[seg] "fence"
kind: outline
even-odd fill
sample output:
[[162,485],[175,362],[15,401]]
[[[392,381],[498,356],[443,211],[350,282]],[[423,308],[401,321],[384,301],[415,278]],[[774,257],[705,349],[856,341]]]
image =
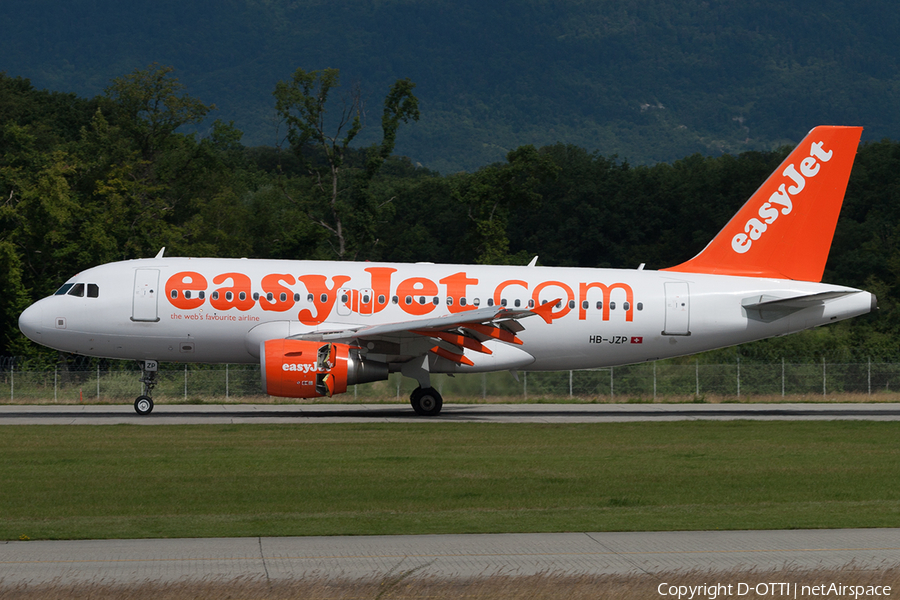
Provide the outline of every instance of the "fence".
[[[652,363],[583,371],[519,372],[517,381],[507,372],[432,377],[432,383],[448,401],[498,399],[535,401],[545,398],[597,401],[662,400],[680,397],[719,397],[743,399],[755,396],[824,396],[853,393],[869,395],[900,390],[900,363],[800,363],[748,364],[739,362],[732,364],[682,364],[660,361]],[[21,371],[11,367],[0,373],[0,402],[5,396],[11,402],[121,402],[133,400],[141,391],[138,370],[103,370],[100,366],[87,370]],[[189,402],[219,400],[240,402],[263,397],[259,367],[242,365],[189,366],[162,364],[159,373],[159,384],[154,391],[154,399]],[[406,398],[417,383],[394,373],[388,381],[354,386],[335,400],[386,401]]]

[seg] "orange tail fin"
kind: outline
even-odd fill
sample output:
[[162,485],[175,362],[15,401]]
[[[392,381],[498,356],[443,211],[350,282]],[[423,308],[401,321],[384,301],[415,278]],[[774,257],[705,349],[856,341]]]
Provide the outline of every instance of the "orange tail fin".
[[822,276],[862,131],[861,127],[820,126],[813,129],[700,254],[682,264],[662,270],[667,271],[763,277],[819,282]]

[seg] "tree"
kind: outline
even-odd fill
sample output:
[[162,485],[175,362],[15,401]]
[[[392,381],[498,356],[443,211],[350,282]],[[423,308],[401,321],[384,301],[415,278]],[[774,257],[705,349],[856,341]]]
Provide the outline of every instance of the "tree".
[[457,175],[454,194],[460,203],[467,207],[471,226],[469,246],[475,250],[475,262],[482,264],[508,264],[521,261],[523,256],[510,256],[509,247],[508,226],[510,211],[515,208],[522,208],[540,203],[542,196],[537,190],[539,184],[556,176],[559,169],[549,156],[540,154],[531,144],[512,151],[507,155],[507,163],[491,165],[480,170],[473,175]]
[[184,86],[171,74],[175,68],[168,66],[161,67],[154,63],[143,70],[137,69],[128,75],[114,79],[105,91],[106,96],[112,103],[114,121],[124,129],[125,133],[135,141],[144,160],[152,160],[172,139],[172,135],[183,125],[200,123],[215,106],[207,105],[182,93]]
[[15,247],[12,243],[5,241],[0,241],[0,285],[4,291],[0,298],[0,343],[5,354],[21,355],[25,354],[28,343],[18,330],[17,324],[19,315],[30,303],[29,296],[23,282],[23,268]]
[[82,183],[93,213],[92,223],[103,223],[119,258],[153,255],[162,245],[177,253],[209,255],[243,253],[249,248],[249,240],[237,232],[242,225],[244,211],[240,199],[247,186],[239,141],[242,134],[231,125],[215,121],[209,137],[198,141],[195,134],[179,131],[186,126],[200,123],[215,108],[187,95],[182,84],[172,74],[175,69],[154,64],[114,80],[106,90],[105,104],[82,134],[80,148],[87,168]]
[[6,156],[0,168],[0,191],[4,193],[3,203],[0,207],[0,242],[9,242],[18,254],[17,260],[8,260],[11,265],[20,265],[24,272],[27,287],[38,286],[38,292],[50,291],[48,286],[58,285],[58,268],[67,261],[70,268],[80,265],[76,259],[79,244],[78,225],[82,220],[83,214],[76,191],[72,189],[71,180],[78,167],[78,160],[60,147],[43,151],[29,128],[8,123],[2,132],[6,146]]
[[[361,242],[368,238],[377,208],[366,193],[366,188],[385,160],[393,152],[400,123],[419,119],[418,101],[412,92],[414,85],[408,78],[395,82],[385,99],[382,120],[382,142],[367,151],[364,165],[352,164],[353,151],[350,145],[363,129],[363,103],[360,90],[355,88],[344,98],[340,114],[336,119],[328,119],[327,105],[331,91],[339,86],[339,70],[332,68],[308,72],[298,67],[290,81],[279,81],[275,88],[276,109],[287,125],[287,139],[293,151],[302,161],[310,177],[309,184],[300,188],[307,192],[306,213],[312,221],[329,232],[334,240],[333,252],[340,260],[347,256],[351,244],[358,253]],[[346,226],[351,219],[355,221],[353,231],[348,232]],[[292,202],[303,202],[289,194]]]

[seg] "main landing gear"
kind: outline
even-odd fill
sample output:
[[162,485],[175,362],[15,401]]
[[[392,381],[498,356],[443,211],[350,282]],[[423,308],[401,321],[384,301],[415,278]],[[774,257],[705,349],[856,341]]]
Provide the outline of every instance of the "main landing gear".
[[410,394],[410,403],[416,414],[422,416],[435,416],[439,414],[442,408],[443,401],[439,392],[430,386],[430,373],[428,367],[428,357],[422,357],[421,361],[410,361],[404,364],[400,370],[404,376],[414,379],[418,382],[418,387]]
[[147,415],[152,412],[154,405],[152,398],[152,389],[157,384],[158,368],[158,361],[150,360],[145,361],[139,361],[142,374],[140,381],[143,385],[143,394],[137,397],[134,403],[134,408],[137,414],[142,415]]
[[439,414],[442,408],[442,397],[438,391],[431,387],[421,388],[423,387],[417,387],[410,396],[410,400],[412,407],[416,413],[421,416],[435,416]]

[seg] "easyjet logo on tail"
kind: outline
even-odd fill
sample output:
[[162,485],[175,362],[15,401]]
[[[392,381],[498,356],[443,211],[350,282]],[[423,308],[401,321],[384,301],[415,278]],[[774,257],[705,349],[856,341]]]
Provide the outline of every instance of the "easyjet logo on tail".
[[862,131],[861,127],[821,126],[813,129],[766,180],[712,241],[696,257],[662,271],[785,279],[816,282],[821,280]]
[[747,220],[742,231],[732,238],[731,247],[737,254],[743,254],[749,251],[755,241],[759,240],[780,215],[789,215],[793,209],[793,198],[802,192],[806,185],[806,180],[816,177],[821,169],[821,164],[830,161],[833,155],[833,151],[823,149],[824,142],[820,141],[811,144],[809,155],[801,160],[798,167],[794,164],[789,164],[781,173],[788,181],[781,183],[776,191],[758,209],[758,218],[754,217]]

